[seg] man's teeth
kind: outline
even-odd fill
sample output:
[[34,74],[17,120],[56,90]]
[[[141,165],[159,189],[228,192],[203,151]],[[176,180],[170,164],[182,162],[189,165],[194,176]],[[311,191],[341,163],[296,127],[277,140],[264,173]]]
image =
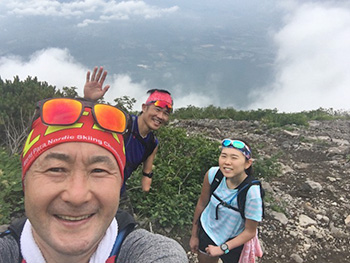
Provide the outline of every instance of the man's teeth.
[[90,215],[86,215],[77,217],[67,216],[59,215],[58,217],[61,219],[69,221],[77,221],[86,219],[90,217]]

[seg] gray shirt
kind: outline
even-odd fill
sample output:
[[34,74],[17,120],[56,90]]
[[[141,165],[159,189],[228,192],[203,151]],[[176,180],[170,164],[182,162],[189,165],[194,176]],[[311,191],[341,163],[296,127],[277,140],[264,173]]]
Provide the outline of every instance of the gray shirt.
[[[138,229],[131,232],[125,239],[121,247],[117,262],[122,263],[188,263],[188,261],[186,253],[180,244],[174,240],[158,234],[154,234],[142,229]],[[15,263],[19,262],[19,249],[16,240],[10,235],[0,238],[0,263]]]

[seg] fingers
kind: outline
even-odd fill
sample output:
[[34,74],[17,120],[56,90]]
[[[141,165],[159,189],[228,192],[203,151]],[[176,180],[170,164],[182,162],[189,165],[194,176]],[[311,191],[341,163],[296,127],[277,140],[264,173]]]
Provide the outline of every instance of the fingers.
[[[105,80],[107,75],[107,71],[104,71],[102,75],[101,80],[100,81],[102,85]],[[103,69],[103,68],[102,67],[102,69]]]
[[106,93],[110,87],[110,85],[106,85],[103,89],[104,93]]
[[87,76],[87,81],[94,81],[102,83],[100,84],[102,85],[106,78],[108,72],[103,70],[105,69],[101,66],[100,68],[96,67],[94,67],[93,72],[90,80],[90,71],[88,71]]
[[[103,67],[101,66],[98,71],[96,77],[95,81],[99,81],[99,80],[101,76],[103,71]],[[105,74],[104,72],[103,74]]]
[[90,71],[88,71],[86,77],[86,82],[89,82],[90,80],[90,73],[91,75]]
[[95,79],[96,74],[98,67],[94,67],[94,69],[91,77],[91,81],[94,81]]
[[211,253],[210,247],[214,247],[211,245],[207,245],[209,246],[205,248],[205,252],[210,256],[212,256]]

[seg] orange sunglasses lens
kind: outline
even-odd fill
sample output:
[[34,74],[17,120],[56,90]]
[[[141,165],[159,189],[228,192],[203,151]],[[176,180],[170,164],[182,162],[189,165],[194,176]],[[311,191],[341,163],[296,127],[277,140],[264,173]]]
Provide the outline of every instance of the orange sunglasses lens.
[[79,118],[81,114],[82,110],[82,103],[76,100],[64,98],[55,99],[49,100],[44,103],[42,107],[42,114],[41,114],[43,122],[49,125],[70,125],[75,123]]
[[125,131],[126,127],[126,116],[124,112],[117,108],[110,105],[102,104],[98,104],[94,105],[94,111],[96,119],[99,125],[103,128],[112,131],[119,132],[121,133]]
[[155,102],[154,105],[158,107],[164,108],[167,107],[168,109],[172,109],[172,105],[164,101],[161,101],[159,100]]

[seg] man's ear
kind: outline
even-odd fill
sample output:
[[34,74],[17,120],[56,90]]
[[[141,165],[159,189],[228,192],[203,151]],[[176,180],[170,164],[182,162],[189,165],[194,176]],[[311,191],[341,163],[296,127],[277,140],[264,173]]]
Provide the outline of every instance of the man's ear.
[[142,112],[145,112],[148,107],[149,106],[143,103],[142,106]]

